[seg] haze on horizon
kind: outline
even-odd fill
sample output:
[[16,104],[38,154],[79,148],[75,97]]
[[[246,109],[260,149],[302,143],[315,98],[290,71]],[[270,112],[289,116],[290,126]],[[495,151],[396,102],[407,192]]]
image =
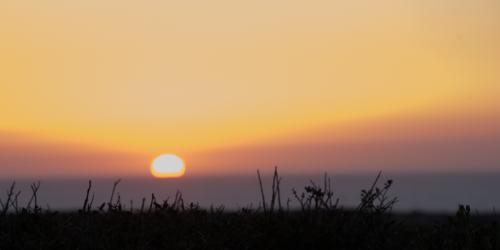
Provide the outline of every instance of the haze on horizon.
[[500,90],[500,2],[492,0],[464,1],[320,1],[308,2],[275,0],[242,2],[225,0],[205,1],[61,1],[7,1],[0,4],[0,177],[68,176],[148,176],[151,160],[161,153],[176,153],[186,161],[187,174],[200,175],[244,174],[278,165],[284,173],[337,172],[359,172],[385,169],[395,171],[498,171],[500,167],[500,106],[497,100]]

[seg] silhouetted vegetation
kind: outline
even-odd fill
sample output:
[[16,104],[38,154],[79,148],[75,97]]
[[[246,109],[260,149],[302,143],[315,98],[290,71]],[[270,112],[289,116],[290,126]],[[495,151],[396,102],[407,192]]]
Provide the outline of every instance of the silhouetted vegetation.
[[[126,206],[116,191],[121,180],[116,181],[113,185],[109,201],[99,204],[95,204],[91,180],[88,184],[81,209],[74,212],[59,212],[41,209],[38,204],[38,191],[41,183],[34,183],[31,187],[31,198],[28,203],[21,207],[18,200],[19,194],[14,182],[7,191],[6,197],[0,200],[0,249],[399,249],[485,249],[500,249],[500,229],[497,215],[472,215],[470,206],[461,205],[455,215],[436,215],[396,214],[392,210],[398,199],[389,195],[393,180],[382,181],[380,172],[368,189],[361,191],[359,206],[351,208],[343,208],[334,192],[331,179],[325,174],[322,185],[312,182],[301,190],[292,190],[293,197],[283,200],[280,188],[281,178],[275,168],[271,188],[271,197],[266,198],[264,185],[259,170],[257,174],[261,201],[257,208],[243,208],[237,211],[225,211],[223,206],[202,208],[197,204],[185,202],[181,193],[177,192],[174,198],[160,201],[153,194],[135,207],[132,201]],[[292,198],[299,207],[291,208]]]

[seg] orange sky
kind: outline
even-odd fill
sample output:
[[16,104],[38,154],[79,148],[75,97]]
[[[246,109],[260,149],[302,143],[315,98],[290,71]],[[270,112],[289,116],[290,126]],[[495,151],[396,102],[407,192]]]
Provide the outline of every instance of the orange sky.
[[401,170],[438,169],[444,170],[495,169],[500,166],[500,157],[495,154],[500,148],[499,128],[500,112],[496,99],[500,91],[500,3],[494,0],[462,1],[312,1],[255,0],[246,3],[226,0],[204,1],[62,1],[7,1],[0,2],[0,175],[8,176],[148,175],[148,164],[154,156],[164,152],[176,153],[184,157],[190,174],[248,173],[257,168],[271,168],[274,164],[289,172],[332,171],[358,171],[387,168]]

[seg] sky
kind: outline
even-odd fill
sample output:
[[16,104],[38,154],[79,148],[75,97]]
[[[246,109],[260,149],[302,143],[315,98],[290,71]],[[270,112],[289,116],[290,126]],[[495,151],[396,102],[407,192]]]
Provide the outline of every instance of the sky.
[[277,164],[283,172],[299,173],[322,172],[359,172],[386,169],[396,171],[500,171],[500,106],[497,100],[500,90],[500,2],[495,0],[391,1],[313,1],[269,0],[239,1],[220,0],[208,1],[132,1],[2,0],[0,8],[0,177],[58,176],[148,176],[150,162],[161,153],[175,153],[183,158],[187,167],[186,174],[201,175],[253,174],[256,168],[271,169]]

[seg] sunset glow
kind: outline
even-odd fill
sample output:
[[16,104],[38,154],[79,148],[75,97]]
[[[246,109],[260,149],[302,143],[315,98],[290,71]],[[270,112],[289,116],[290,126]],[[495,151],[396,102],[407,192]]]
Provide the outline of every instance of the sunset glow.
[[500,227],[491,227],[500,220],[493,208],[500,206],[500,198],[492,191],[500,189],[500,0],[170,0],[0,0],[0,238],[0,249],[273,249],[278,248],[303,249],[488,249],[500,245]]
[[[204,1],[50,1],[1,1],[0,6],[0,159],[4,176],[45,175],[49,176],[98,175],[149,176],[150,159],[165,152],[175,152],[190,159],[189,171],[200,175],[253,173],[254,168],[279,165],[284,172],[347,171],[367,171],[373,166],[404,171],[426,169],[454,169],[456,154],[473,162],[480,155],[483,162],[479,167],[490,170],[500,163],[500,156],[494,153],[500,144],[499,134],[500,108],[496,100],[500,92],[500,36],[499,1],[378,1],[284,1],[280,0],[232,1],[226,0]],[[428,148],[443,148],[446,153],[438,157]],[[391,154],[394,147],[408,149],[399,154]],[[477,140],[478,133],[489,142]],[[413,152],[410,158],[405,152]]]

